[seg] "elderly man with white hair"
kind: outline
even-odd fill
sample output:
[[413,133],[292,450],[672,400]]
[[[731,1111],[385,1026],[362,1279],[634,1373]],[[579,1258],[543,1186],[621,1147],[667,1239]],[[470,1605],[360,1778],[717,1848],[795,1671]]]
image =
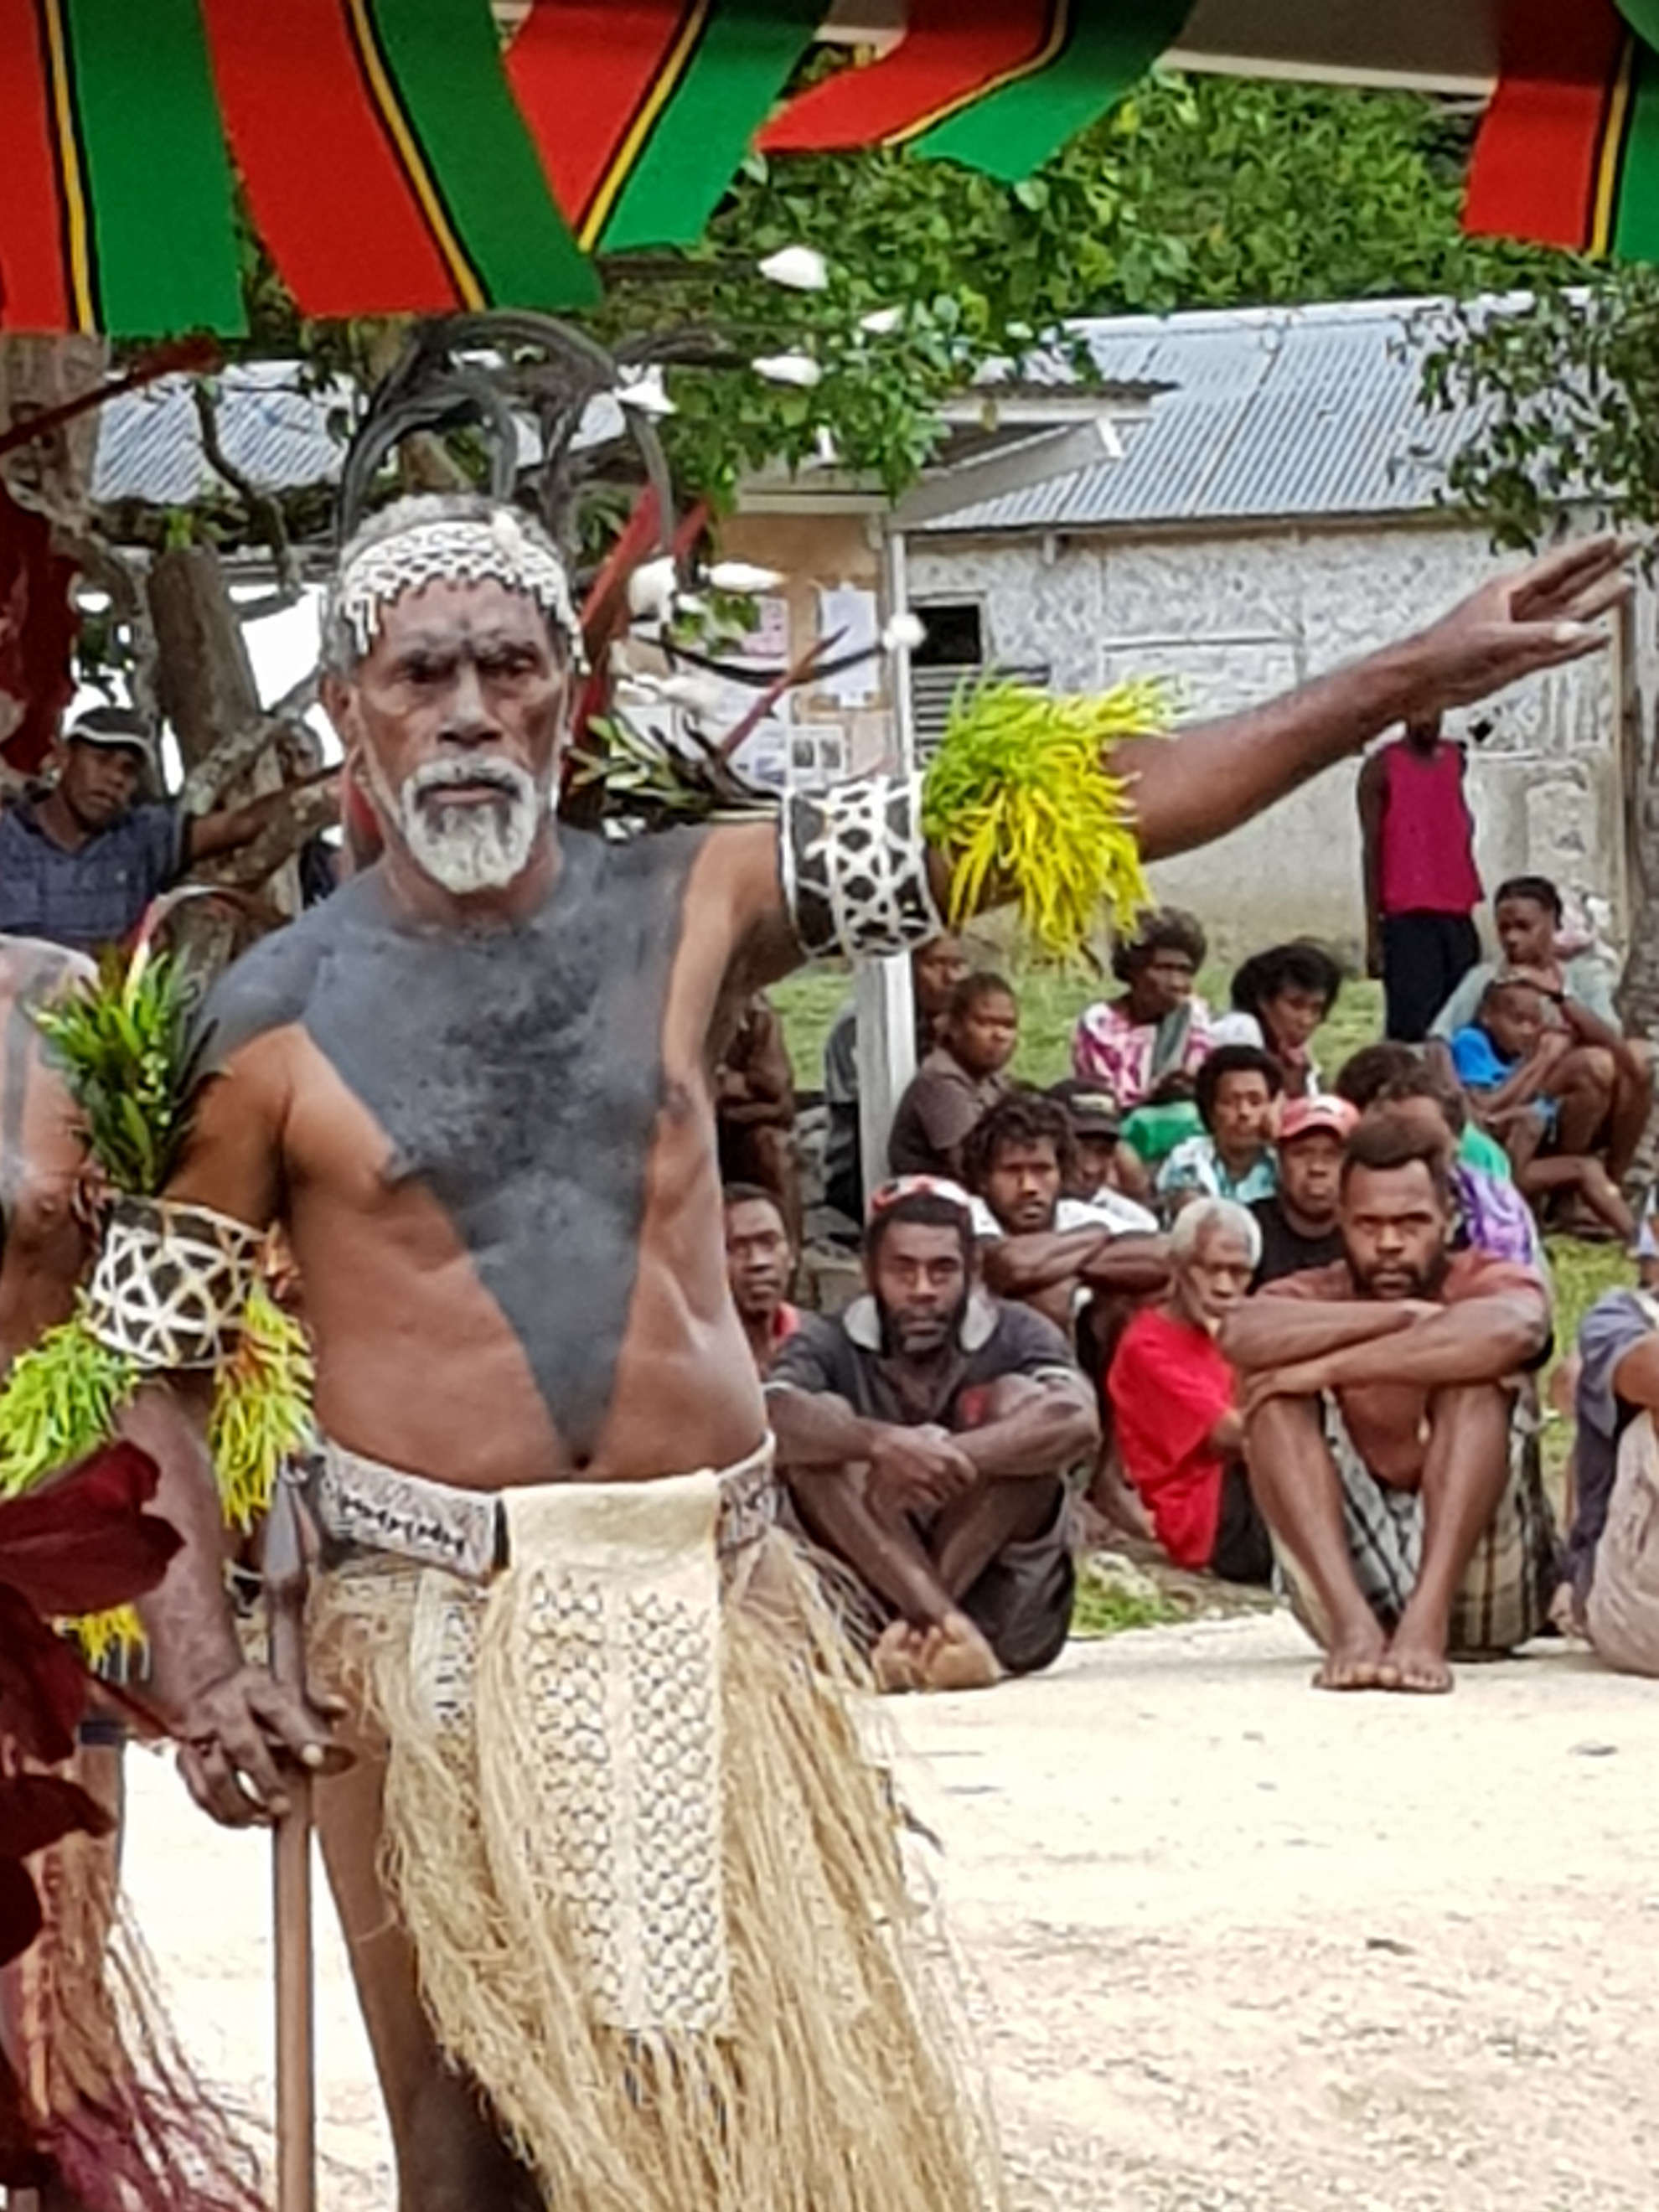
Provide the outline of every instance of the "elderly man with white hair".
[[1243,1459],[1244,1428],[1232,1369],[1218,1346],[1218,1335],[1227,1316],[1247,1296],[1263,1249],[1261,1227],[1249,1209],[1234,1200],[1207,1197],[1191,1203],[1176,1218],[1168,1243],[1173,1277],[1168,1297],[1137,1315],[1123,1334],[1108,1379],[1125,1474],[1146,1507],[1159,1543],[1176,1564],[1237,1583],[1265,1584],[1272,1578],[1273,1554],[1267,1530],[1255,1504]]

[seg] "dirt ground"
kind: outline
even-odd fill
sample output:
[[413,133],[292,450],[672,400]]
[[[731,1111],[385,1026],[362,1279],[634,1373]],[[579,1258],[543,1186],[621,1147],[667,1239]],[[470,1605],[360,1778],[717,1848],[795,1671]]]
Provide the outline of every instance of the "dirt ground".
[[[911,1801],[943,1843],[939,1868],[988,2053],[1022,2209],[1049,2212],[1650,2212],[1659,2170],[1659,1686],[1613,1678],[1559,1645],[1506,1665],[1466,1670],[1449,1700],[1339,1699],[1309,1691],[1310,1649],[1281,1614],[1146,1631],[1071,1648],[1049,1675],[985,1696],[890,1706],[903,1729]],[[133,1760],[131,1887],[192,2041],[223,2079],[269,2099],[268,1848],[211,1830],[157,1760]],[[320,2046],[328,2212],[392,2206],[392,2192],[377,2100],[332,1925],[321,1942]]]

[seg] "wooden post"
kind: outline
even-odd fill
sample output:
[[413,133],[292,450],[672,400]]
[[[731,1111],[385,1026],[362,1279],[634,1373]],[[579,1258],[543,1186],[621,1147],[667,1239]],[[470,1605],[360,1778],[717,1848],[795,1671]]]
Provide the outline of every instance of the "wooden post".
[[[914,1000],[909,959],[900,956],[856,963],[854,972],[861,1154],[866,1194],[886,1179],[889,1135],[896,1105],[915,1070]],[[889,681],[892,688],[893,757],[885,764],[893,773],[908,773],[915,767],[908,652],[902,647],[890,656]],[[890,522],[883,535],[883,614],[888,622],[908,611],[908,568],[903,532]]]
[[[284,1776],[289,1808],[276,1826],[274,1840],[274,1929],[276,1963],[277,2212],[315,2212],[315,2159],[313,1995],[311,1875],[312,1777],[297,1765]],[[291,1482],[279,1478],[270,1512],[264,1543],[264,1577],[273,1677],[296,1695],[305,1695],[305,1572],[298,1499]]]

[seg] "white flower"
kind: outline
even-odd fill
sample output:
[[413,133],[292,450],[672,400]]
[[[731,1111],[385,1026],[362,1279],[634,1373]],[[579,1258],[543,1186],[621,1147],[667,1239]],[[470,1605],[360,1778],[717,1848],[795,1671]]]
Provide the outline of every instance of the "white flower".
[[629,578],[628,592],[630,614],[636,619],[665,620],[672,611],[678,586],[676,565],[672,556],[665,556],[635,568]]
[[660,696],[665,701],[684,710],[695,719],[706,721],[720,714],[726,696],[720,683],[710,674],[675,674],[661,682]]
[[924,642],[927,635],[926,625],[916,614],[907,611],[891,617],[882,632],[881,644],[887,653],[914,652]]
[[890,307],[872,312],[860,319],[859,328],[872,336],[888,337],[896,332],[902,325],[904,310],[896,307]]
[[769,281],[786,288],[803,292],[822,292],[829,287],[829,270],[823,256],[816,250],[804,246],[794,246],[777,251],[757,264],[760,273]]
[[808,356],[798,353],[758,357],[751,363],[755,372],[768,381],[810,390],[822,380],[823,371],[820,364]]
[[654,364],[642,368],[621,368],[617,396],[622,404],[647,416],[661,418],[674,415],[678,410],[665,391],[662,366]]
[[711,587],[717,592],[741,596],[772,592],[785,580],[781,573],[773,569],[737,561],[718,562],[708,570],[707,580]]

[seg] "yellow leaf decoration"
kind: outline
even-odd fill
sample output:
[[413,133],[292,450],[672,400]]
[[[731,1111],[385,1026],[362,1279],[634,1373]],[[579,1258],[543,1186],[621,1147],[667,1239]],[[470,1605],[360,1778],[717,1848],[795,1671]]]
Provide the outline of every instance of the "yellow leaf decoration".
[[1119,738],[1164,732],[1170,720],[1167,693],[1156,681],[1127,682],[1098,696],[1056,695],[1015,679],[988,677],[959,692],[924,784],[923,829],[952,865],[949,917],[953,927],[1000,896],[1014,900],[1023,926],[1040,951],[1058,960],[1073,959],[1083,951],[1104,908],[1116,927],[1127,928],[1150,901],[1126,785],[1106,764],[1110,747]]
[[247,1533],[267,1508],[282,1462],[308,1446],[313,1436],[310,1406],[313,1365],[304,1328],[260,1289],[249,1297],[235,1352],[219,1371],[207,1437],[227,1522]]

